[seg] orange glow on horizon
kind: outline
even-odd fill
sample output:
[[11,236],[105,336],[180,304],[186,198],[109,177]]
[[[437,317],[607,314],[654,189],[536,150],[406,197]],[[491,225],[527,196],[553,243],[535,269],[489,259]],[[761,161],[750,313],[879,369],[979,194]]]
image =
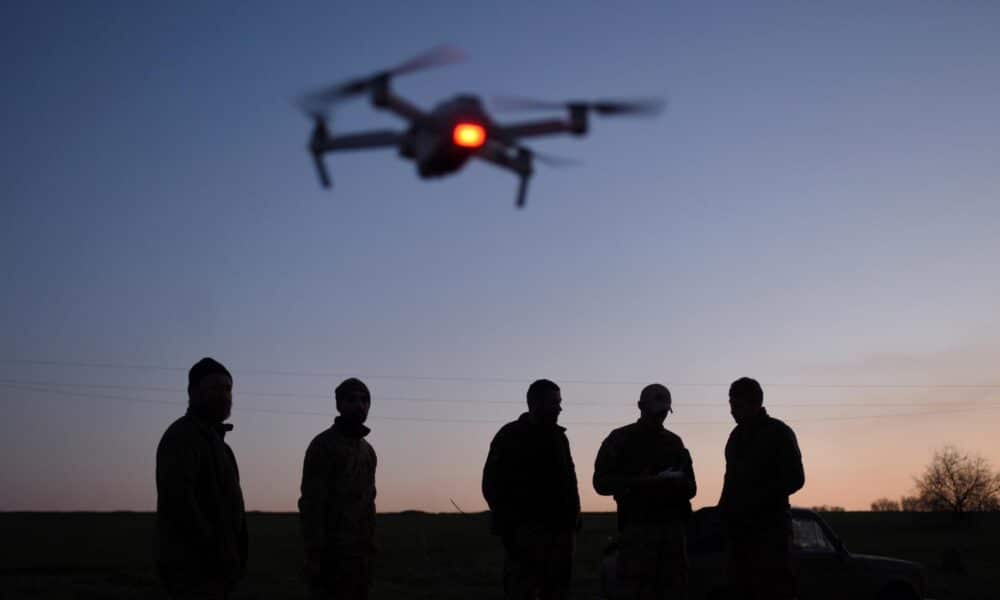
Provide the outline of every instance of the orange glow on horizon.
[[482,125],[475,123],[458,123],[453,130],[453,141],[457,146],[469,148],[479,148],[485,143],[486,137],[486,131]]

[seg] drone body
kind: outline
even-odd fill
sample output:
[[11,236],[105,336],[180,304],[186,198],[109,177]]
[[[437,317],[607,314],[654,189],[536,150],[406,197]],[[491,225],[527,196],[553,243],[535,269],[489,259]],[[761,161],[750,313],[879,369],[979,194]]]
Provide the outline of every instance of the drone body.
[[[574,102],[559,104],[521,100],[506,101],[508,107],[536,109],[559,109],[567,112],[566,118],[539,120],[501,125],[491,118],[478,97],[470,95],[459,95],[440,103],[427,112],[392,92],[390,83],[393,76],[432,66],[454,62],[460,59],[460,54],[449,48],[441,46],[394,68],[371,76],[328,87],[302,96],[298,103],[315,123],[309,146],[323,186],[330,187],[331,183],[323,158],[324,154],[338,151],[377,148],[397,148],[399,155],[415,163],[419,176],[423,178],[441,177],[458,171],[473,157],[517,174],[520,182],[516,203],[519,208],[524,206],[528,181],[534,171],[534,161],[559,165],[559,160],[542,156],[518,143],[521,138],[564,133],[583,135],[588,131],[588,114],[645,114],[659,112],[660,101],[622,102]],[[409,122],[409,126],[405,131],[380,130],[340,135],[332,134],[329,127],[329,107],[337,101],[367,93],[374,108],[389,111]]]
[[472,156],[483,148],[490,137],[488,132],[493,129],[493,125],[477,96],[460,95],[439,104],[423,119],[412,123],[399,146],[399,156],[415,161],[419,175],[423,178],[437,177],[453,173],[462,168]]

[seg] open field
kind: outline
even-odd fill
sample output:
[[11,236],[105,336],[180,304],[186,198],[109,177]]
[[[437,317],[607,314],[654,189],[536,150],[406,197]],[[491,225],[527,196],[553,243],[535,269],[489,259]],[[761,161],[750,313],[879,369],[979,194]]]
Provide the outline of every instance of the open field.
[[[0,513],[0,598],[130,599],[135,598],[160,598],[151,562],[153,515],[145,513]],[[380,515],[378,520],[380,553],[376,563],[375,599],[419,599],[499,598],[500,547],[489,534],[486,515],[402,513]],[[973,523],[955,527],[947,515],[914,515],[898,513],[831,513],[824,516],[853,552],[883,555],[919,561],[928,566],[933,597],[937,600],[1000,600],[1000,514],[980,515]],[[303,597],[298,573],[301,557],[296,514],[252,513],[249,517],[251,544],[249,572],[236,597],[240,600]],[[599,587],[597,567],[603,546],[614,533],[615,517],[609,514],[587,514],[579,541],[575,573],[575,598],[596,598]],[[944,573],[939,569],[944,549],[957,548],[965,563],[967,575]]]

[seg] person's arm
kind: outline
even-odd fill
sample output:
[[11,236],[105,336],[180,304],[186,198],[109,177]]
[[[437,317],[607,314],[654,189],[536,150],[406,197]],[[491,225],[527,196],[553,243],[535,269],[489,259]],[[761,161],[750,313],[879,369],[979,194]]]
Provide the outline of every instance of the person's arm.
[[372,447],[371,449],[372,455],[373,477],[372,501],[369,513],[369,523],[370,529],[373,533],[371,545],[371,552],[374,553],[379,549],[374,536],[375,528],[376,508],[375,501],[377,494],[377,488],[374,481],[374,474],[377,473],[377,455]]
[[682,446],[682,463],[681,467],[684,477],[677,481],[677,487],[679,491],[683,496],[685,500],[689,500],[695,496],[697,492],[697,487],[696,480],[693,468],[693,462],[689,451]]
[[572,502],[574,529],[578,530],[582,527],[581,512],[581,506],[578,485],[578,481],[575,469],[575,464],[572,458],[572,454],[570,449],[568,437],[563,434],[563,438],[565,445],[565,449],[569,471],[568,475],[571,482],[572,490]]
[[491,442],[487,458],[484,465],[481,489],[484,498],[492,511],[496,511],[501,508],[505,483],[506,460],[505,437],[502,429],[495,436]]
[[239,529],[236,540],[239,565],[239,572],[241,576],[245,573],[248,560],[248,552],[249,548],[245,506],[242,499],[242,494],[239,470],[235,455],[230,446],[223,442],[224,447],[234,470],[235,477],[241,500],[240,502],[241,510],[239,516]]
[[724,474],[723,484],[717,506],[721,508],[727,507],[731,499],[731,490],[729,466],[730,446],[732,443],[733,434],[731,433],[727,441],[724,452],[724,456],[726,460],[726,466]]
[[206,548],[217,548],[216,532],[209,519],[198,503],[196,489],[201,458],[195,441],[173,432],[162,439],[157,449],[156,460],[156,480],[159,510],[173,528],[177,528],[193,547]]
[[305,454],[301,487],[301,496],[298,502],[303,539],[307,561],[319,555],[326,546],[326,505],[330,492],[330,474],[333,467],[333,458],[329,449],[325,447],[320,438],[316,438],[310,444]]
[[620,470],[620,445],[616,436],[612,434],[603,441],[596,456],[592,482],[595,490],[598,494],[607,496],[623,494],[633,482],[631,478],[625,477]]
[[774,446],[773,453],[774,460],[772,476],[755,487],[750,508],[766,507],[778,502],[785,502],[789,496],[804,486],[804,471],[800,451],[794,433],[787,425],[773,429],[771,442]]
[[781,434],[778,438],[778,462],[777,467],[778,475],[777,480],[780,494],[787,496],[791,495],[804,487],[805,479],[801,453],[795,434],[789,426],[781,427]]
[[510,435],[506,429],[502,428],[495,436],[491,443],[486,462],[483,469],[482,492],[491,512],[491,532],[503,537],[506,545],[509,541],[509,537],[512,532],[511,496],[517,483],[511,473],[515,466],[511,464],[514,459],[513,453],[515,452]]

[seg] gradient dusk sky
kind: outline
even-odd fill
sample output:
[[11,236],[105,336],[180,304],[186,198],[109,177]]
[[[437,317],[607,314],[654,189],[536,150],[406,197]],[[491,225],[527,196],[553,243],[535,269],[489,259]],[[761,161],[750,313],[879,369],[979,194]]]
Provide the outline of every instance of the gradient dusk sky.
[[[639,389],[656,380],[672,388],[675,412],[667,423],[690,447],[700,487],[695,506],[715,504],[721,487],[724,444],[730,428],[727,383],[744,374],[763,381],[768,410],[797,430],[808,480],[792,503],[865,509],[874,498],[905,494],[935,449],[951,443],[1000,465],[1000,235],[1000,2],[896,2],[334,2],[300,3],[6,2],[0,7],[2,96],[0,251],[0,510],[153,510],[155,447],[166,426],[184,411],[186,368],[207,354],[227,364],[235,375],[232,445],[238,458],[249,509],[294,511],[304,448],[333,418],[332,388],[345,376],[360,375],[374,391],[370,440],[379,454],[378,510],[482,510],[480,472],[492,434],[522,411],[526,386],[540,376],[559,382],[585,510],[613,509],[590,485],[594,455],[607,432],[634,419]],[[389,66],[443,41],[464,49],[467,62],[398,79],[396,90],[426,108],[456,93],[519,94],[548,99],[664,95],[670,108],[656,120],[595,120],[589,137],[541,139],[535,149],[581,159],[579,168],[538,169],[525,211],[512,208],[516,182],[510,174],[476,163],[451,178],[426,182],[390,150],[330,156],[335,190],[321,190],[305,148],[310,125],[290,102],[302,90]],[[341,132],[402,124],[357,100],[336,113],[333,128]]]

